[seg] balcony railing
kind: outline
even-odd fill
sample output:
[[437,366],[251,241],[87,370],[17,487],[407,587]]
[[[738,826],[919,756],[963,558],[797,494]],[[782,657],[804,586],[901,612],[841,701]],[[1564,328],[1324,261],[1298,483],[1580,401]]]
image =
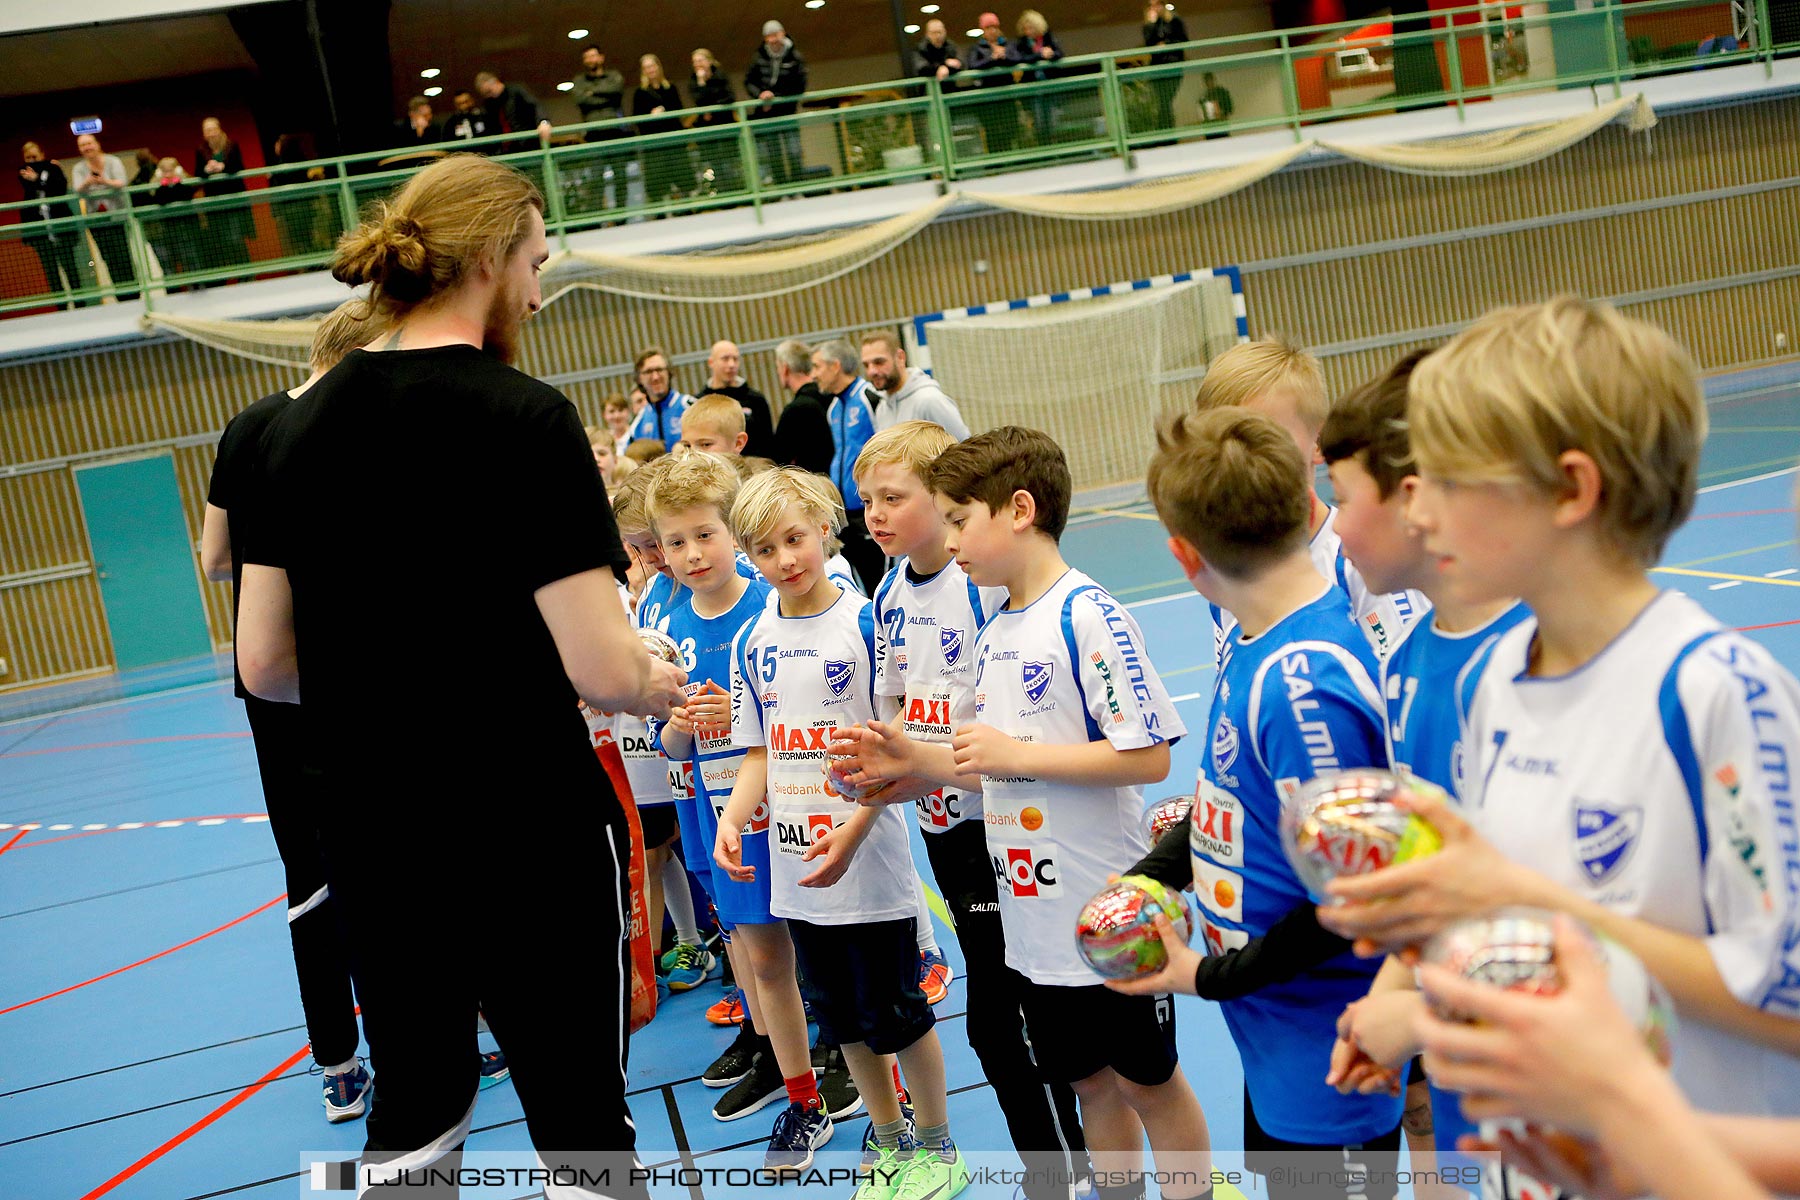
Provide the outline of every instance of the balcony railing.
[[[59,202],[54,219],[22,221],[27,203],[0,204],[0,316],[125,299],[321,267],[368,202],[388,193],[435,153],[474,149],[516,166],[543,189],[552,239],[605,225],[739,206],[761,212],[772,201],[916,181],[947,182],[1081,160],[1125,158],[1146,147],[1281,129],[1302,140],[1309,125],[1436,106],[1456,109],[1517,93],[1594,86],[1620,94],[1631,80],[1752,62],[1772,74],[1774,57],[1800,52],[1800,0],[1636,0],[1577,9],[1571,0],[1551,0],[1542,14],[1510,17],[1501,5],[1478,5],[1395,18],[1391,24],[1344,23],[1067,58],[1050,65],[958,74],[947,81],[911,79],[806,94],[792,115],[772,115],[757,101],[681,112],[689,128],[638,136],[629,119],[560,127],[544,142],[529,132],[447,143],[422,151],[393,150],[246,170],[244,193],[158,204],[150,186],[133,189],[121,211],[84,214],[73,195]],[[1156,66],[1149,57],[1172,48],[1205,56]]]

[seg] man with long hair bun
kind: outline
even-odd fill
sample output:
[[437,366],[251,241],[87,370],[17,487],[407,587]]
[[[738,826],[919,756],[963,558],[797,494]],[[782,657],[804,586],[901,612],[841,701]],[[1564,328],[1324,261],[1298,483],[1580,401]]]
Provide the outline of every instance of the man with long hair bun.
[[322,775],[320,833],[354,957],[378,1099],[369,1113],[363,1170],[377,1184],[414,1168],[454,1166],[470,1127],[480,1071],[474,1024],[478,1005],[508,1060],[534,1146],[546,1167],[586,1169],[585,1187],[552,1182],[551,1200],[645,1194],[628,1176],[636,1141],[624,1095],[629,982],[626,819],[592,748],[576,699],[605,710],[665,716],[686,677],[644,653],[616,598],[628,562],[576,409],[561,393],[513,368],[522,323],[541,304],[537,273],[548,255],[538,189],[515,170],[474,155],[452,155],[423,169],[339,244],[332,272],[346,284],[365,285],[382,334],[294,401],[265,434],[243,569],[237,655],[247,689],[266,700],[304,704],[310,761]]

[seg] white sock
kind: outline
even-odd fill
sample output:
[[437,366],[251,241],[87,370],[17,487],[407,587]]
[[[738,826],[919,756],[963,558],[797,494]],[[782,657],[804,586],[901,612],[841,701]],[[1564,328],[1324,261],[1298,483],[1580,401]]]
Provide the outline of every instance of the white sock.
[[926,899],[924,882],[920,879],[916,879],[917,912],[916,917],[916,933],[918,949],[922,952],[939,953],[939,947],[935,934],[931,911]]
[[685,866],[679,855],[672,854],[663,869],[664,906],[675,926],[678,943],[697,946],[700,941],[697,929],[695,909]]
[[357,1066],[358,1061],[355,1057],[335,1066],[324,1068],[324,1074],[328,1076],[341,1075],[349,1072]]

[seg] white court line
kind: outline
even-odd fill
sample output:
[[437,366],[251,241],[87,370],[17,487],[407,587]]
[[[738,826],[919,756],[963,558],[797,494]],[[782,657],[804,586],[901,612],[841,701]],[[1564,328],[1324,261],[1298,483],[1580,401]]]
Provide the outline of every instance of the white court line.
[[1800,568],[1786,568],[1765,573],[1765,578],[1781,578],[1800,573]]
[[1192,692],[1170,697],[1172,703],[1180,703],[1201,698],[1204,694],[1200,692]]
[[1718,591],[1741,586],[1743,581],[1739,580],[1730,580],[1723,582],[1714,584],[1709,586],[1709,590]]
[[1767,480],[1795,473],[1800,467],[1795,466],[1746,478],[1698,488],[1699,494],[1706,494]]
[[1127,603],[1125,607],[1130,610],[1188,598],[1200,599],[1199,593],[1190,589]]

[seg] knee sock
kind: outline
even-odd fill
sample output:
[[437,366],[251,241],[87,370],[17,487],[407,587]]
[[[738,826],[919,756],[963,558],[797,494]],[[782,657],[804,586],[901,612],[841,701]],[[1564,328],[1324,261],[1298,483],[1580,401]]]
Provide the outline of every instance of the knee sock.
[[939,953],[939,946],[936,938],[931,911],[926,899],[924,881],[916,879],[917,903],[916,926],[917,946],[920,952]]
[[[679,855],[672,855],[663,868],[664,905],[675,927],[677,940],[681,944],[698,945],[700,940],[697,930],[695,909],[685,866]],[[660,930],[656,933],[660,940]]]

